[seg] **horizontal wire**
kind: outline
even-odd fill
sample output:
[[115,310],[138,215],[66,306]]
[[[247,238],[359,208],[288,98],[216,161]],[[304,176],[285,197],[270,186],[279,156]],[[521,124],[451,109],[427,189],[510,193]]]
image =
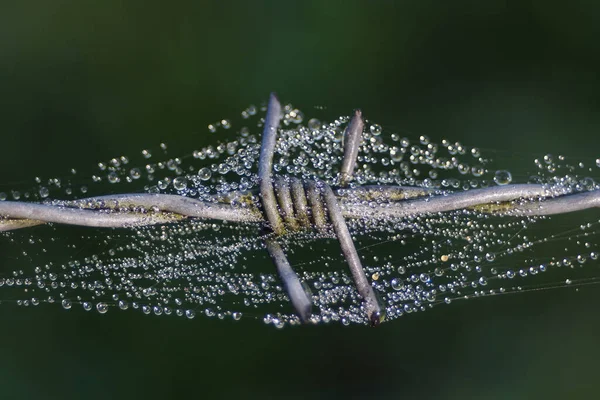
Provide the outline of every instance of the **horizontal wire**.
[[[19,218],[47,222],[52,222],[70,225],[76,225],[92,227],[131,227],[149,225],[170,223],[182,219],[178,214],[129,212],[125,213],[87,210],[83,209],[43,204],[12,202],[2,202],[0,205],[0,215],[7,215],[12,218]],[[8,224],[0,223],[0,230],[5,230],[14,229],[20,227],[31,226],[32,222],[24,225],[15,224],[15,221],[9,220]]]
[[[249,222],[262,223],[266,222],[257,204],[235,203],[231,204],[207,202],[178,195],[160,194],[119,194],[69,201],[55,201],[43,204],[30,202],[0,201],[0,232],[34,226],[49,222],[62,224],[95,227],[123,228],[176,222],[186,217],[237,222]],[[397,198],[402,188],[398,188],[370,186],[368,191],[364,188],[338,189],[336,195],[341,206],[343,218],[371,220],[387,218],[397,218],[465,209],[524,198],[525,202],[511,205],[499,215],[554,215],[600,207],[600,190],[551,197],[544,185],[528,184],[515,184],[443,194],[429,195],[411,199],[412,193],[408,191],[408,200],[389,200]],[[147,211],[132,211],[131,208],[143,208]],[[293,196],[294,204],[303,196]],[[303,204],[302,215],[307,215]],[[423,192],[422,187],[412,189]],[[293,186],[298,190],[298,181]]]
[[[56,223],[92,227],[121,228],[170,223],[189,217],[205,219],[214,219],[235,222],[259,222],[263,220],[257,210],[241,207],[234,207],[230,204],[212,203],[177,195],[159,194],[123,194],[102,196],[71,201],[56,201],[44,204],[10,201],[0,201],[0,216],[5,218],[0,220],[0,231],[5,231],[23,228],[48,223]],[[141,208],[147,211],[133,211],[128,208]]]
[[[501,215],[515,215],[518,211],[519,215],[549,215],[572,212],[600,206],[600,190],[555,196],[549,195],[546,186],[534,184],[514,184],[503,186],[491,187],[431,196],[423,198],[381,204],[349,203],[344,203],[343,214],[346,218],[376,219],[389,218],[396,218],[474,208],[491,204],[507,202],[519,199],[526,199],[522,204],[508,204],[505,209],[501,207],[491,207],[489,212]],[[480,211],[485,213],[487,209],[483,208]]]

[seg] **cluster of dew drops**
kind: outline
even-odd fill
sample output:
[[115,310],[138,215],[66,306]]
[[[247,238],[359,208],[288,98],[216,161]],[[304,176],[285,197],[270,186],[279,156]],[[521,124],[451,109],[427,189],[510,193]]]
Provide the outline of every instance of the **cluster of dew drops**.
[[[33,306],[43,303],[60,303],[64,309],[79,308],[104,314],[111,308],[139,310],[150,315],[176,315],[193,319],[198,313],[222,319],[258,318],[278,327],[299,323],[265,250],[258,224],[238,224],[191,220],[175,224],[118,231],[95,231],[81,237],[83,241],[96,240],[103,245],[86,256],[74,256],[66,262],[45,261],[53,244],[61,245],[60,231],[68,227],[53,227],[57,236],[43,240],[25,231],[3,234],[12,243],[28,241],[32,246],[22,257],[26,265],[0,278],[0,286],[11,289],[18,305]],[[347,221],[366,269],[386,311],[388,320],[460,299],[518,291],[526,287],[512,281],[531,278],[549,270],[569,268],[598,260],[598,221],[588,222],[566,233],[532,232],[531,227],[548,219],[539,217],[497,218],[471,209],[437,215],[375,221]],[[229,142],[218,142],[179,157],[169,157],[166,143],[133,157],[121,156],[99,163],[82,185],[75,169],[66,177],[46,179],[36,178],[34,189],[0,192],[0,200],[30,200],[73,199],[110,193],[169,193],[210,201],[237,201],[244,196],[256,197],[260,137],[266,107],[250,106],[242,111],[239,123],[224,119],[208,125],[206,135],[235,137]],[[397,185],[421,187],[443,193],[512,183],[514,179],[508,169],[498,168],[478,148],[443,139],[438,143],[423,135],[413,140],[405,135],[387,132],[379,125],[367,120],[352,186],[371,185]],[[356,290],[332,235],[302,232],[282,240],[299,276],[313,294],[313,322],[368,323]],[[301,110],[286,104],[274,161],[274,173],[337,185],[343,153],[344,130],[350,118],[344,115],[326,123],[314,118],[306,120]],[[547,155],[534,160],[534,171],[527,182],[546,184],[555,195],[600,189],[593,177],[600,160],[592,168],[579,162],[569,163],[564,157]],[[556,255],[532,256],[532,248],[553,246]],[[293,258],[309,249],[312,257],[294,265]],[[36,249],[40,254],[39,264],[26,266]],[[556,250],[555,243],[570,243]],[[76,253],[76,245],[66,245]]]

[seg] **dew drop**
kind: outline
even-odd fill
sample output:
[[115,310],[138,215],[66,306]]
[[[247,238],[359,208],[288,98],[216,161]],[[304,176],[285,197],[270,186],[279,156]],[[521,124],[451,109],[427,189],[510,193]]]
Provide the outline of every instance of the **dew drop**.
[[211,175],[211,172],[209,168],[205,167],[203,168],[201,168],[198,172],[198,176],[202,181],[206,181],[210,179]]
[[46,187],[40,187],[39,190],[39,194],[41,198],[44,198],[48,197],[49,193],[49,189]]
[[187,185],[187,179],[183,177],[178,177],[173,180],[173,187],[177,190],[182,190],[186,189]]
[[112,171],[110,172],[109,173],[107,177],[110,184],[111,182],[112,184],[117,183],[120,181],[119,177],[116,172]]
[[372,124],[370,127],[370,132],[375,136],[377,136],[381,134],[382,132],[382,127],[378,124]]
[[130,177],[133,179],[139,179],[141,176],[141,172],[139,168],[132,168],[130,171]]
[[404,282],[400,279],[395,278],[391,280],[391,285],[394,290],[401,290],[404,286]]
[[105,314],[108,310],[108,306],[106,303],[100,302],[96,304],[96,307],[97,311],[101,314]]
[[494,181],[497,185],[505,185],[509,184],[512,180],[512,176],[510,172],[506,170],[499,170],[495,172],[494,179],[493,177]]
[[71,300],[67,299],[63,299],[61,303],[63,308],[66,310],[67,310],[71,309],[72,305],[72,304]]
[[313,118],[308,121],[308,127],[313,131],[315,131],[319,129],[321,125],[321,124],[320,120]]

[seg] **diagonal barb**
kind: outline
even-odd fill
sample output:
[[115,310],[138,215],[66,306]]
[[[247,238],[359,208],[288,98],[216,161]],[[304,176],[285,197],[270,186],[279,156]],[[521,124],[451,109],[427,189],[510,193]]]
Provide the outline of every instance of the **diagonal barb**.
[[383,321],[384,316],[374,291],[366,276],[351,236],[334,193],[329,186],[325,186],[324,190],[325,194],[325,200],[329,213],[330,219],[341,246],[342,252],[348,264],[357,289],[359,293],[364,300],[366,313],[372,326],[376,326]]
[[282,281],[287,294],[299,317],[301,322],[305,323],[309,321],[311,316],[312,301],[304,286],[290,265],[280,245],[274,239],[270,238],[265,241],[267,250],[275,264],[279,275]]
[[278,235],[284,233],[282,219],[278,211],[271,175],[272,167],[277,135],[277,130],[282,117],[281,110],[281,105],[276,95],[272,93],[269,101],[262,139],[262,143],[259,161],[259,170],[258,174],[260,185],[260,191],[261,201],[266,218],[272,229]]

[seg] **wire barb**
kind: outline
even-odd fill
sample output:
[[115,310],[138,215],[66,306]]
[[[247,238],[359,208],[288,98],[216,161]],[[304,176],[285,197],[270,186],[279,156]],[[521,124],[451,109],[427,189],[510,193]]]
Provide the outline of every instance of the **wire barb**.
[[344,155],[340,177],[340,186],[347,186],[353,177],[353,173],[356,163],[364,127],[364,123],[361,110],[356,109],[344,133]]
[[309,294],[289,263],[280,245],[274,239],[270,238],[265,241],[267,250],[274,262],[287,294],[299,317],[302,323],[309,322],[311,315],[312,302]]
[[376,326],[383,321],[384,316],[372,286],[369,282],[361,263],[360,259],[345,221],[336,197],[331,188],[327,184],[324,188],[326,202],[332,224],[341,246],[342,252],[348,264],[357,289],[359,293],[365,301],[365,308],[370,322],[372,326]]
[[260,194],[265,216],[273,231],[279,235],[284,233],[282,221],[281,217],[278,211],[271,175],[272,167],[277,135],[277,131],[282,116],[281,109],[281,105],[276,95],[271,93],[263,132],[261,149],[259,161],[259,170],[258,175],[260,187]]

